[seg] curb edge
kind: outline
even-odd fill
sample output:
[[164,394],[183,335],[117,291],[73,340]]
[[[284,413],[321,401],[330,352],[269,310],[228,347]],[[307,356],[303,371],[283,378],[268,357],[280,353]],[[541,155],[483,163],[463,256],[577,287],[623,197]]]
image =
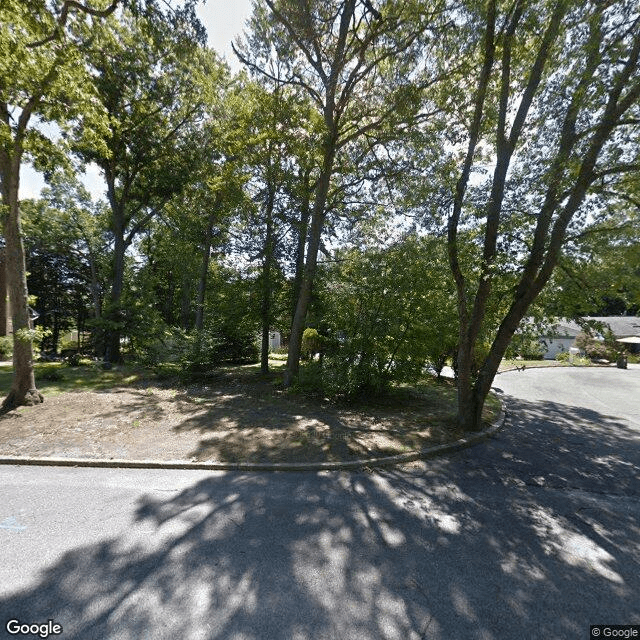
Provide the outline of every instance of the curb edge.
[[72,458],[0,456],[0,465],[79,467],[113,468],[166,469],[222,471],[259,472],[269,471],[273,472],[350,471],[389,466],[437,457],[449,453],[453,453],[471,447],[492,437],[504,427],[507,414],[503,398],[500,411],[496,419],[489,428],[456,441],[403,454],[373,458],[339,462],[259,463],[241,462],[237,463],[225,462],[196,462],[145,460]]

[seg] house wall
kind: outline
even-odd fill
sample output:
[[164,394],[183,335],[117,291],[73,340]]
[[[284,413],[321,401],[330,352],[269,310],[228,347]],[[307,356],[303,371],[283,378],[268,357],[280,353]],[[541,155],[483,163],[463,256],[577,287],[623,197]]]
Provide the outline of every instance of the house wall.
[[271,350],[280,348],[281,344],[281,337],[279,331],[270,331],[269,345]]
[[555,359],[556,355],[561,352],[568,351],[571,347],[575,347],[575,337],[542,337],[539,339],[542,346],[546,351],[543,359],[551,360]]

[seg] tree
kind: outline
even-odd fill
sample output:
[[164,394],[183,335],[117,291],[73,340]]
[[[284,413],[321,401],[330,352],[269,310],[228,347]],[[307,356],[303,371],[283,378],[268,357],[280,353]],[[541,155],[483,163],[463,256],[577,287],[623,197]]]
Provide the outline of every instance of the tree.
[[540,297],[541,306],[553,317],[563,317],[635,315],[640,311],[640,207],[627,202],[624,213],[613,212],[607,214],[607,220],[580,233],[582,237],[578,251],[562,255],[552,278]]
[[[318,3],[302,3],[290,0],[264,0],[264,4],[256,3],[254,27],[264,29],[264,39],[272,44],[278,58],[287,62],[288,71],[284,83],[302,87],[312,100],[323,123],[322,139],[319,151],[320,165],[309,222],[307,255],[290,336],[285,385],[290,385],[298,373],[301,343],[327,211],[327,200],[337,157],[349,145],[388,121],[397,113],[398,96],[407,97],[407,76],[402,73],[415,63],[415,45],[419,35],[424,35],[435,22],[434,16],[439,14],[440,8],[437,4],[429,11],[418,11],[404,3],[386,2],[378,11],[369,0],[328,0]],[[269,70],[253,61],[249,52],[236,51],[242,61],[269,77]]]
[[339,251],[333,261],[322,262],[317,294],[321,310],[317,324],[328,343],[322,369],[324,391],[351,394],[383,390],[391,383],[414,382],[422,376],[426,365],[431,365],[439,374],[456,343],[455,320],[456,312],[454,287],[452,280],[442,277],[446,264],[446,253],[438,237],[420,237],[410,234],[388,247],[369,246]]
[[1,406],[5,411],[21,404],[38,404],[44,399],[36,388],[33,366],[33,354],[29,323],[29,313],[24,250],[18,197],[21,166],[26,153],[41,158],[49,154],[56,155],[54,144],[32,125],[35,120],[66,126],[82,110],[90,121],[98,114],[92,100],[91,85],[82,53],[86,41],[96,30],[96,24],[115,11],[118,2],[78,2],[69,0],[53,4],[38,0],[27,4],[18,0],[6,0],[0,6],[0,23],[11,28],[3,28],[0,35],[0,191],[2,195],[1,223],[6,245],[6,276],[11,308],[14,334],[13,364],[14,372],[11,390]]
[[[640,52],[640,19],[637,4],[623,0],[608,2],[520,2],[504,7],[491,0],[481,7],[469,3],[464,22],[483,26],[471,42],[475,65],[472,75],[460,79],[456,90],[473,97],[469,105],[455,101],[455,112],[463,117],[451,123],[449,145],[466,138],[466,151],[459,166],[447,225],[449,264],[456,283],[459,321],[458,372],[458,421],[463,428],[479,430],[482,408],[501,360],[520,321],[549,280],[564,250],[578,242],[604,197],[624,200],[625,174],[639,170],[640,81],[637,62]],[[498,299],[503,309],[489,348],[474,369],[480,335],[488,317],[488,309]],[[477,229],[472,261],[462,262],[462,228]],[[473,184],[472,171],[489,167],[489,179]]]
[[38,326],[51,329],[51,335],[42,341],[43,350],[56,352],[61,331],[68,329],[75,325],[80,332],[91,316],[99,318],[102,294],[101,261],[104,247],[98,216],[100,204],[94,205],[88,192],[73,176],[64,176],[59,173],[51,176],[51,186],[43,190],[43,199],[36,201],[23,201],[21,205],[23,212],[29,293],[37,299],[34,307],[39,315]]
[[84,161],[96,163],[103,172],[111,214],[111,231],[113,235],[113,259],[111,288],[105,318],[108,336],[104,359],[117,362],[120,358],[120,337],[123,319],[121,301],[124,286],[125,254],[138,235],[172,198],[189,182],[191,171],[198,163],[199,126],[205,117],[208,98],[213,86],[225,73],[213,53],[203,48],[203,33],[191,6],[187,6],[183,11],[145,16],[124,15],[111,21],[109,26],[93,44],[91,63],[96,73],[95,84],[101,104],[108,117],[108,126],[96,141],[83,141],[79,134],[86,128],[82,121],[76,131],[79,138],[74,148]]
[[[259,82],[246,83],[242,88],[242,97],[248,107],[245,114],[245,127],[246,145],[241,153],[243,168],[249,178],[246,187],[254,206],[246,209],[241,224],[241,245],[250,257],[252,265],[259,261],[259,274],[256,280],[260,295],[261,337],[261,369],[264,374],[268,372],[270,333],[281,311],[276,303],[281,289],[278,285],[285,271],[298,272],[297,268],[304,259],[306,236],[305,198],[308,205],[308,184],[313,168],[309,145],[313,130],[308,101],[301,92],[278,81],[258,78]],[[294,262],[288,269],[287,262]],[[287,317],[282,323],[291,321]]]

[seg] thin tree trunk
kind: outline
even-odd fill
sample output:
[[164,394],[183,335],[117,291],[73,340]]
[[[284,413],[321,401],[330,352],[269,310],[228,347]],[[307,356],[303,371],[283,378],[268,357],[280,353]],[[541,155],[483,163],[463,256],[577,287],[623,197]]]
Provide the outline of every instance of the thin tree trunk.
[[262,326],[261,355],[261,373],[266,374],[269,370],[268,360],[269,354],[269,343],[271,323],[272,293],[272,267],[274,251],[273,213],[275,197],[275,189],[272,181],[268,188],[268,195],[265,209],[266,219],[266,230],[262,273],[263,279],[261,312]]
[[326,212],[326,204],[336,151],[335,132],[332,133],[327,142],[322,169],[318,181],[311,220],[308,249],[304,272],[290,334],[287,364],[284,377],[284,387],[290,386],[298,375],[303,331],[317,264],[317,258]]
[[98,281],[96,264],[93,252],[89,248],[89,259],[91,279],[91,288],[93,305],[94,317],[98,321],[101,316],[101,307],[100,290]]
[[191,283],[189,274],[186,270],[183,274],[181,288],[181,326],[186,331],[190,330],[191,324]]
[[30,405],[42,403],[43,397],[36,387],[33,366],[33,351],[31,339],[23,334],[30,330],[25,255],[21,229],[18,194],[21,153],[17,153],[11,158],[4,150],[0,155],[2,182],[2,192],[3,204],[7,205],[3,223],[6,246],[6,280],[9,297],[13,329],[13,379],[11,388],[2,405],[2,410],[7,411],[19,405]]
[[195,327],[196,331],[202,331],[204,320],[204,309],[206,290],[207,279],[210,260],[211,241],[210,234],[207,234],[207,239],[202,251],[202,258],[200,275],[198,283],[198,287],[196,308]]
[[309,184],[311,168],[305,171],[303,178],[303,197],[301,202],[300,215],[300,219],[298,225],[298,231],[297,246],[295,258],[295,270],[293,290],[293,298],[292,318],[295,313],[300,292],[303,277],[305,261],[305,251],[307,240],[308,228],[311,206],[311,189]]
[[7,302],[8,296],[7,296],[6,273],[5,250],[4,247],[0,247],[0,337],[6,336],[8,328],[8,311]]
[[53,313],[53,324],[51,340],[53,354],[57,356],[58,350],[58,345],[60,334],[60,328],[59,323],[58,314],[55,310]]
[[198,332],[203,330],[204,320],[204,311],[208,274],[213,236],[213,225],[215,221],[220,200],[219,194],[207,220],[207,225],[202,253],[202,258],[200,275],[198,283],[198,287],[196,309],[195,328]]

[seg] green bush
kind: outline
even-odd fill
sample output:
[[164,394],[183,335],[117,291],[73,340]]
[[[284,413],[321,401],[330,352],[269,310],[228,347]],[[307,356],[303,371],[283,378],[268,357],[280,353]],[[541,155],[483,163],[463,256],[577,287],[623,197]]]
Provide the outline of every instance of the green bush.
[[81,355],[78,353],[72,353],[67,357],[67,361],[70,367],[79,367],[81,363]]
[[516,359],[516,357],[520,357],[526,360],[540,360],[544,358],[545,350],[543,346],[536,337],[531,337],[528,333],[514,335],[510,344],[505,354],[505,358],[510,359]]
[[452,354],[457,343],[457,308],[454,282],[442,274],[448,260],[444,248],[430,239],[409,235],[390,247],[377,250],[352,249],[340,252],[335,262],[321,269],[314,291],[317,299],[315,323],[327,337],[322,349],[323,357],[322,386],[325,394],[354,395],[383,392],[393,383],[411,383],[422,375],[427,361],[438,371]]
[[343,345],[340,349],[325,356],[322,360],[312,360],[302,366],[295,389],[308,393],[318,393],[324,396],[353,398],[365,396],[382,394],[387,391],[394,380],[406,377],[392,371],[388,368],[386,360],[382,361],[375,358],[364,358],[359,354],[355,354]]
[[0,339],[0,360],[6,360],[10,359],[12,355],[13,345],[13,341],[11,336],[2,336]]
[[200,376],[224,364],[246,364],[259,362],[259,348],[254,334],[240,331],[236,332],[223,328],[205,329],[188,337],[188,345],[180,364],[182,373],[188,376]]
[[162,331],[144,341],[138,340],[136,349],[138,361],[144,365],[153,367],[162,363],[179,363],[184,359],[190,347],[192,342],[186,332],[178,328],[172,327],[164,327]]
[[306,328],[303,333],[301,347],[301,356],[305,359],[312,359],[316,354],[320,353],[323,349],[324,338],[318,332],[315,328]]
[[58,382],[64,380],[65,378],[59,366],[54,365],[40,368],[37,374],[38,379],[46,381],[54,382]]
[[281,355],[288,355],[288,347],[284,346],[283,346],[270,350],[271,355],[272,354]]
[[555,359],[556,361],[563,362],[568,362],[570,358],[570,353],[567,351],[563,351],[556,354]]
[[65,337],[59,340],[58,348],[58,352],[69,350],[77,350],[78,346],[77,340],[73,339],[68,339]]

